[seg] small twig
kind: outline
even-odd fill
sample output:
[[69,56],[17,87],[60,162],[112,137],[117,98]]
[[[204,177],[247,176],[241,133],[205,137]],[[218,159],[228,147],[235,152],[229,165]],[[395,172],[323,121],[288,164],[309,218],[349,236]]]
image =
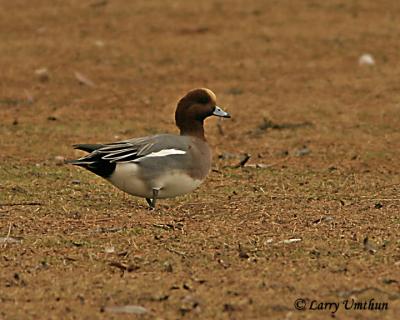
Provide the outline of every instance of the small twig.
[[166,230],[173,230],[175,229],[173,225],[171,224],[153,224],[154,227],[159,228]]
[[254,164],[247,164],[247,163],[250,158],[251,157],[247,154],[245,154],[246,156],[245,158],[241,160],[239,164],[232,166],[226,166],[223,168],[238,168],[242,167],[247,168],[251,168],[264,169],[272,167],[282,163],[288,160],[290,158],[288,157],[287,157],[279,161],[269,164],[258,163]]
[[0,207],[3,206],[18,206],[23,205],[21,206],[25,205],[30,206],[39,205],[43,205],[39,202],[29,202],[23,203],[24,202],[20,203],[0,203]]
[[96,219],[86,220],[87,222],[96,223],[104,222],[108,222],[114,219],[115,218],[110,217],[112,218],[104,218]]
[[249,154],[245,153],[243,159],[241,159],[239,163],[235,165],[231,166],[231,168],[237,168],[244,167],[247,162],[248,162],[251,157]]
[[135,271],[139,269],[140,267],[136,265],[129,265],[123,264],[119,262],[115,261],[109,263],[110,266],[115,267],[119,269],[124,272],[126,271],[129,272]]
[[174,224],[173,223],[159,224],[153,224],[154,227],[159,228],[166,230],[183,230],[184,225],[180,222]]
[[11,232],[12,225],[10,222],[8,232],[6,238],[7,239],[9,239]]
[[246,167],[259,168],[266,169],[264,168],[269,168],[282,163],[288,160],[290,158],[288,157],[285,158],[279,161],[269,164],[251,164],[244,166]]
[[9,228],[7,234],[7,235],[4,240],[4,246],[2,247],[6,248],[7,244],[8,240],[9,242],[11,232],[12,224],[12,223],[9,224]]
[[126,229],[125,225],[124,227],[109,227],[111,228],[103,227],[99,227],[93,232],[100,233],[114,233],[127,230]]
[[187,253],[179,251],[175,249],[167,247],[166,249],[171,252],[177,254],[181,256],[184,256],[185,258],[186,254]]

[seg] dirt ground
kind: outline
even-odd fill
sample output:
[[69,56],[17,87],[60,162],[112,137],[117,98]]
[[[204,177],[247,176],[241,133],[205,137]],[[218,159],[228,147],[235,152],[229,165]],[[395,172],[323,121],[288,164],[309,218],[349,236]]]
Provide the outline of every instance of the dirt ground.
[[[394,319],[400,312],[400,160],[400,70],[399,1],[346,0],[262,1],[217,0],[131,1],[113,0],[35,1],[0,1],[0,319]],[[160,201],[157,212],[148,211],[145,200],[127,196],[102,179],[82,169],[63,164],[63,160],[81,155],[70,146],[75,143],[102,143],[161,132],[176,132],[173,115],[177,99],[191,88],[208,87],[216,93],[219,105],[232,114],[232,120],[208,119],[205,132],[214,151],[213,170],[198,191],[182,197]],[[353,302],[387,303],[387,310],[345,309]],[[252,156],[244,166],[235,167],[246,152]],[[304,299],[305,311],[295,309],[295,300]],[[358,63],[362,54],[371,54],[374,61],[367,57],[367,65]],[[340,303],[337,311],[326,303]],[[314,310],[321,302],[325,310]]]

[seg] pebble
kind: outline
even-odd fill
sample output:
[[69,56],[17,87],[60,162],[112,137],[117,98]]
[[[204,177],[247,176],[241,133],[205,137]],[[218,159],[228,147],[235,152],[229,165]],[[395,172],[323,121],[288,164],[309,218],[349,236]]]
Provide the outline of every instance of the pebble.
[[56,165],[60,166],[65,164],[65,158],[62,156],[56,156],[54,159]]
[[45,82],[49,81],[50,78],[48,69],[46,68],[39,68],[41,69],[36,69],[34,73],[41,82]]
[[375,65],[375,60],[371,54],[365,53],[360,56],[358,62],[360,66],[367,65],[371,66],[374,65]]

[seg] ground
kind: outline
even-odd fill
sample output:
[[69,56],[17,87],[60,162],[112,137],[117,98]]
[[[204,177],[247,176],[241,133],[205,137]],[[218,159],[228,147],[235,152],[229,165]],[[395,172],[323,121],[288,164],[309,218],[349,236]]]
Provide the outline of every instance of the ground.
[[[1,41],[0,46],[0,319],[325,319],[394,319],[400,312],[400,177],[400,83],[398,20],[400,9],[397,0],[223,1],[126,1],[118,0],[30,1],[2,1],[0,16]],[[164,132],[176,132],[173,115],[177,99],[194,87],[208,87],[216,93],[219,105],[232,114],[232,120],[208,119],[205,132],[214,153],[212,173],[195,193],[159,202],[159,211],[149,211],[144,200],[125,195],[102,179],[62,161],[82,155],[70,146],[75,143],[100,143]],[[387,302],[388,310],[346,310],[344,300],[353,302]],[[340,302],[338,310],[325,303],[325,310],[311,310],[319,303]],[[371,53],[374,63],[359,65],[361,55]],[[295,310],[295,299],[305,299],[305,311]],[[247,163],[239,165],[243,153],[251,156]],[[141,308],[114,309],[133,305]]]

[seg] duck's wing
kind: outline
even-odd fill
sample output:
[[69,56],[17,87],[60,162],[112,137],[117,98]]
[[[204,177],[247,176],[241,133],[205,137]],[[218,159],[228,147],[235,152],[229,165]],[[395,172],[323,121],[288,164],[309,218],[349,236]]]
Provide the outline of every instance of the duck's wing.
[[156,135],[148,137],[132,139],[114,143],[104,145],[95,151],[97,153],[101,155],[101,159],[112,163],[133,162],[140,162],[143,158],[160,157],[171,155],[185,154],[188,148],[185,140],[178,136],[168,135]]
[[76,160],[69,161],[69,163],[83,167],[101,176],[106,177],[112,174],[115,169],[116,163],[125,163],[129,162],[138,163],[145,159],[156,157],[163,157],[173,155],[182,155],[186,153],[188,148],[188,143],[183,137],[165,134],[166,135],[158,135],[140,138],[131,139],[107,144],[78,144],[73,146],[77,149],[89,152],[87,155]]

